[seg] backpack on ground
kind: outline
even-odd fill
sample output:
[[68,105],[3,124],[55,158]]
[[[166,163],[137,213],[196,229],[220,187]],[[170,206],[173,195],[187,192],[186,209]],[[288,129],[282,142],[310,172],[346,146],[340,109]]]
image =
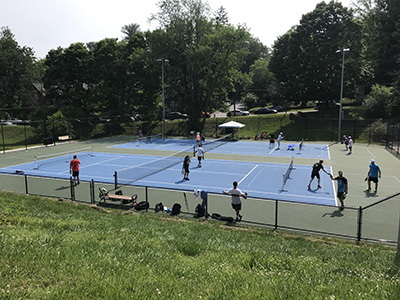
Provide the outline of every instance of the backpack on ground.
[[137,202],[134,206],[135,209],[138,210],[145,210],[149,208],[149,203],[145,201],[140,201],[142,202]]
[[234,221],[234,218],[232,217],[223,216],[217,213],[213,213],[211,216],[211,218],[221,221],[224,221],[230,223]]
[[171,214],[176,215],[178,215],[181,211],[181,205],[179,203],[175,203],[172,207]]
[[203,205],[199,204],[198,204],[195,209],[195,217],[203,217],[205,214],[205,208],[201,206]]
[[164,204],[163,206],[162,202],[158,203],[155,205],[155,212],[164,211]]

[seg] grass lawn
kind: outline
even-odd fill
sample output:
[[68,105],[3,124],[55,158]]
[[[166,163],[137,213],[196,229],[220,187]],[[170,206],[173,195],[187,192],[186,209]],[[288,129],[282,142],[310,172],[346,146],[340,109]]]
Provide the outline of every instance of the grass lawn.
[[355,244],[350,242],[273,232],[269,230],[230,226],[217,222],[184,219],[150,212],[125,214],[119,211],[108,211],[68,202],[62,202],[44,198],[0,192],[0,299],[358,299],[400,299],[400,259],[396,254],[396,249],[379,245]]

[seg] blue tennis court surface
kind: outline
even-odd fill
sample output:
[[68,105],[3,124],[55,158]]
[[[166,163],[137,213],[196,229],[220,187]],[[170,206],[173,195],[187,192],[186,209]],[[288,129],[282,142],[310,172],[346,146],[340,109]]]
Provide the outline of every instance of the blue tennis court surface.
[[[197,168],[197,159],[191,158],[189,181],[184,181],[181,173],[182,163],[180,162],[172,167],[134,182],[133,185],[178,189],[203,189],[210,192],[219,193],[230,188],[233,181],[238,181],[240,189],[251,196],[256,197],[316,204],[335,205],[334,185],[331,179],[321,171],[321,189],[316,189],[316,178],[313,183],[313,189],[309,190],[307,188],[311,172],[311,166],[298,165],[294,164],[283,189],[283,175],[287,172],[290,161],[286,164],[246,162],[204,159],[202,168]],[[99,182],[114,183],[114,171],[139,165],[146,168],[146,163],[155,161],[164,157],[154,156],[105,153],[95,152],[90,155],[76,154],[81,162],[80,179],[84,181],[92,180]],[[45,160],[39,162],[36,170],[34,162],[2,168],[0,172],[7,173],[13,173],[17,170],[23,170],[25,174],[56,178],[70,178],[68,160],[73,157],[69,156],[50,161],[47,165]],[[121,183],[128,183],[128,179],[121,179]],[[325,167],[326,171],[331,173],[331,167]],[[132,174],[135,174],[135,169],[132,169]],[[153,167],[157,165],[153,163]]]
[[[267,156],[290,157],[296,157],[322,159],[328,159],[330,158],[328,145],[303,143],[301,150],[298,142],[289,142],[281,143],[280,149],[277,148],[277,144],[270,145],[269,141],[235,141],[229,142],[207,152],[212,153],[242,155]],[[137,149],[156,150],[172,151],[176,152],[188,149],[196,144],[195,140],[191,139],[165,139],[164,141],[160,139],[153,139],[148,141],[146,140],[139,142],[134,141],[127,143],[111,146],[111,148]],[[289,145],[292,150],[289,150]]]

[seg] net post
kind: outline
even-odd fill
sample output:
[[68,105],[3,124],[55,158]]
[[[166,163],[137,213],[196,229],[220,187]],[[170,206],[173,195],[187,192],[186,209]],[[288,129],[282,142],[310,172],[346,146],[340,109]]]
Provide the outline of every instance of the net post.
[[94,152],[94,146],[91,146],[91,151],[93,155]]
[[34,169],[38,169],[37,160],[37,156],[35,156],[34,159]]
[[117,189],[118,188],[118,184],[117,171],[115,171],[113,177],[114,175],[114,188]]

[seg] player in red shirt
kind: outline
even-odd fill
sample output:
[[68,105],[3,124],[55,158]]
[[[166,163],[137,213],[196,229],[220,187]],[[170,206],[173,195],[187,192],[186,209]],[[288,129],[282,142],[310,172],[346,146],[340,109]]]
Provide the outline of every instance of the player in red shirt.
[[76,154],[75,156],[74,154],[73,159],[70,163],[70,175],[72,172],[72,177],[73,175],[75,185],[78,185],[80,183],[79,178],[79,164],[81,164],[82,163],[78,160]]

